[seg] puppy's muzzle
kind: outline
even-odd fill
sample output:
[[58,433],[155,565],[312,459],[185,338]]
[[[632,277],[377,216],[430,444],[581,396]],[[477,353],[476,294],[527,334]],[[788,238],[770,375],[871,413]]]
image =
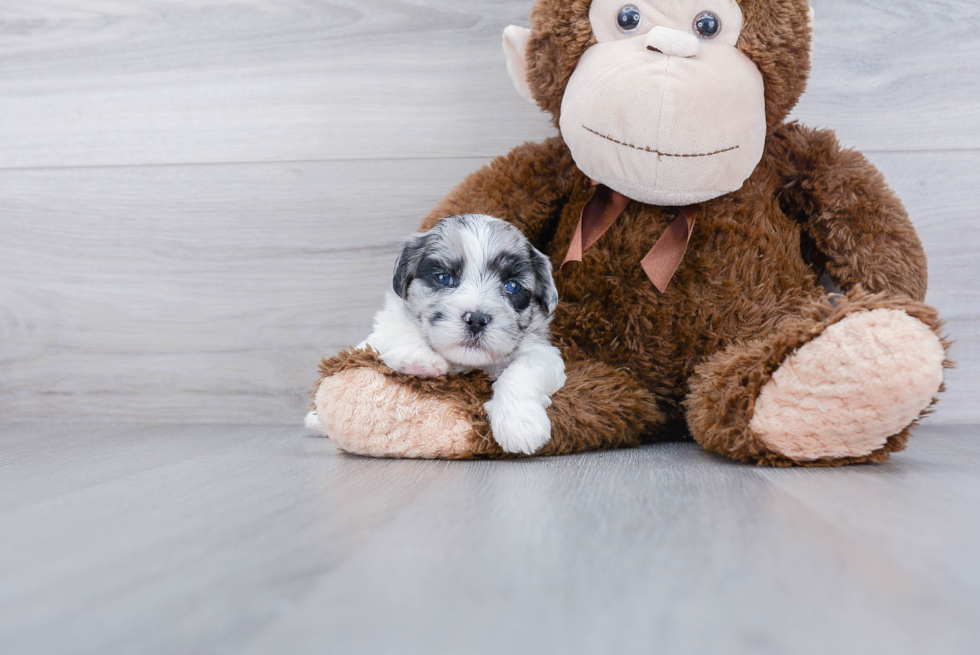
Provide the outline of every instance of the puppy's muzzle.
[[462,317],[463,322],[466,324],[470,332],[474,335],[480,334],[491,320],[489,315],[479,312],[467,312]]

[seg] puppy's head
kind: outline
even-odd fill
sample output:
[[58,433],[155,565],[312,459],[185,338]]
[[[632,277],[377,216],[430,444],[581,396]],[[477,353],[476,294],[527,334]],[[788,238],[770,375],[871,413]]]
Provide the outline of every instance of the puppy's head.
[[518,229],[502,220],[482,215],[467,214],[443,219],[428,232],[411,238],[404,245],[395,267],[393,287],[418,325],[430,347],[449,361],[467,367],[484,367],[513,353],[525,335],[545,330],[559,300],[550,260],[531,245]]

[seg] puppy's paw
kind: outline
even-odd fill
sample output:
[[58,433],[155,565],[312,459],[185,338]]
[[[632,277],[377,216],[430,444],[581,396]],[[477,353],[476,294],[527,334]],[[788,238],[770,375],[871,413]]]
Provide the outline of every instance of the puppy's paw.
[[545,409],[541,403],[529,398],[495,397],[484,405],[488,415],[493,437],[505,452],[532,455],[551,440],[551,425]]
[[399,373],[425,379],[438,377],[447,373],[450,367],[447,361],[441,356],[431,350],[411,349],[397,349],[382,354],[381,356],[386,365]]

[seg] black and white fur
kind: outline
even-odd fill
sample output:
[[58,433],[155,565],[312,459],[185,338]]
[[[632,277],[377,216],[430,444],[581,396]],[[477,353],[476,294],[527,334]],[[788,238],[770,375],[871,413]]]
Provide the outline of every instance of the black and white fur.
[[564,363],[558,349],[550,344],[549,323],[559,300],[549,259],[533,247],[517,228],[495,217],[467,214],[443,219],[426,233],[415,235],[405,243],[395,265],[392,288],[388,293],[385,306],[375,317],[373,332],[360,347],[373,346],[387,365],[401,373],[426,378],[481,369],[494,379],[493,398],[485,404],[495,441],[507,452],[531,454],[550,441],[551,425],[545,410],[551,403],[551,396],[565,384]]

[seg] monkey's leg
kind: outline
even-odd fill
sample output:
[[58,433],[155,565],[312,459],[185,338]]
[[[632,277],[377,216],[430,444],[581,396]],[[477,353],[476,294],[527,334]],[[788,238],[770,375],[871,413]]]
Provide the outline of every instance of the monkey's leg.
[[909,299],[866,294],[857,289],[834,308],[829,302],[813,302],[801,315],[784,320],[769,337],[735,345],[713,356],[697,368],[686,403],[688,424],[693,436],[706,450],[744,461],[772,465],[831,465],[885,461],[891,452],[903,450],[912,428],[942,389],[947,344],[939,334],[941,325],[933,308]]
[[[442,458],[509,457],[492,438],[483,404],[491,397],[491,381],[483,375],[452,376],[426,380],[400,375],[385,366],[372,351],[344,351],[320,365],[322,378],[315,394],[316,410],[329,436],[343,449],[356,454],[379,457]],[[550,455],[636,445],[643,434],[654,433],[664,420],[654,397],[628,374],[598,362],[566,361],[567,384],[552,397],[552,406],[547,410],[552,426],[552,439],[535,455]]]

